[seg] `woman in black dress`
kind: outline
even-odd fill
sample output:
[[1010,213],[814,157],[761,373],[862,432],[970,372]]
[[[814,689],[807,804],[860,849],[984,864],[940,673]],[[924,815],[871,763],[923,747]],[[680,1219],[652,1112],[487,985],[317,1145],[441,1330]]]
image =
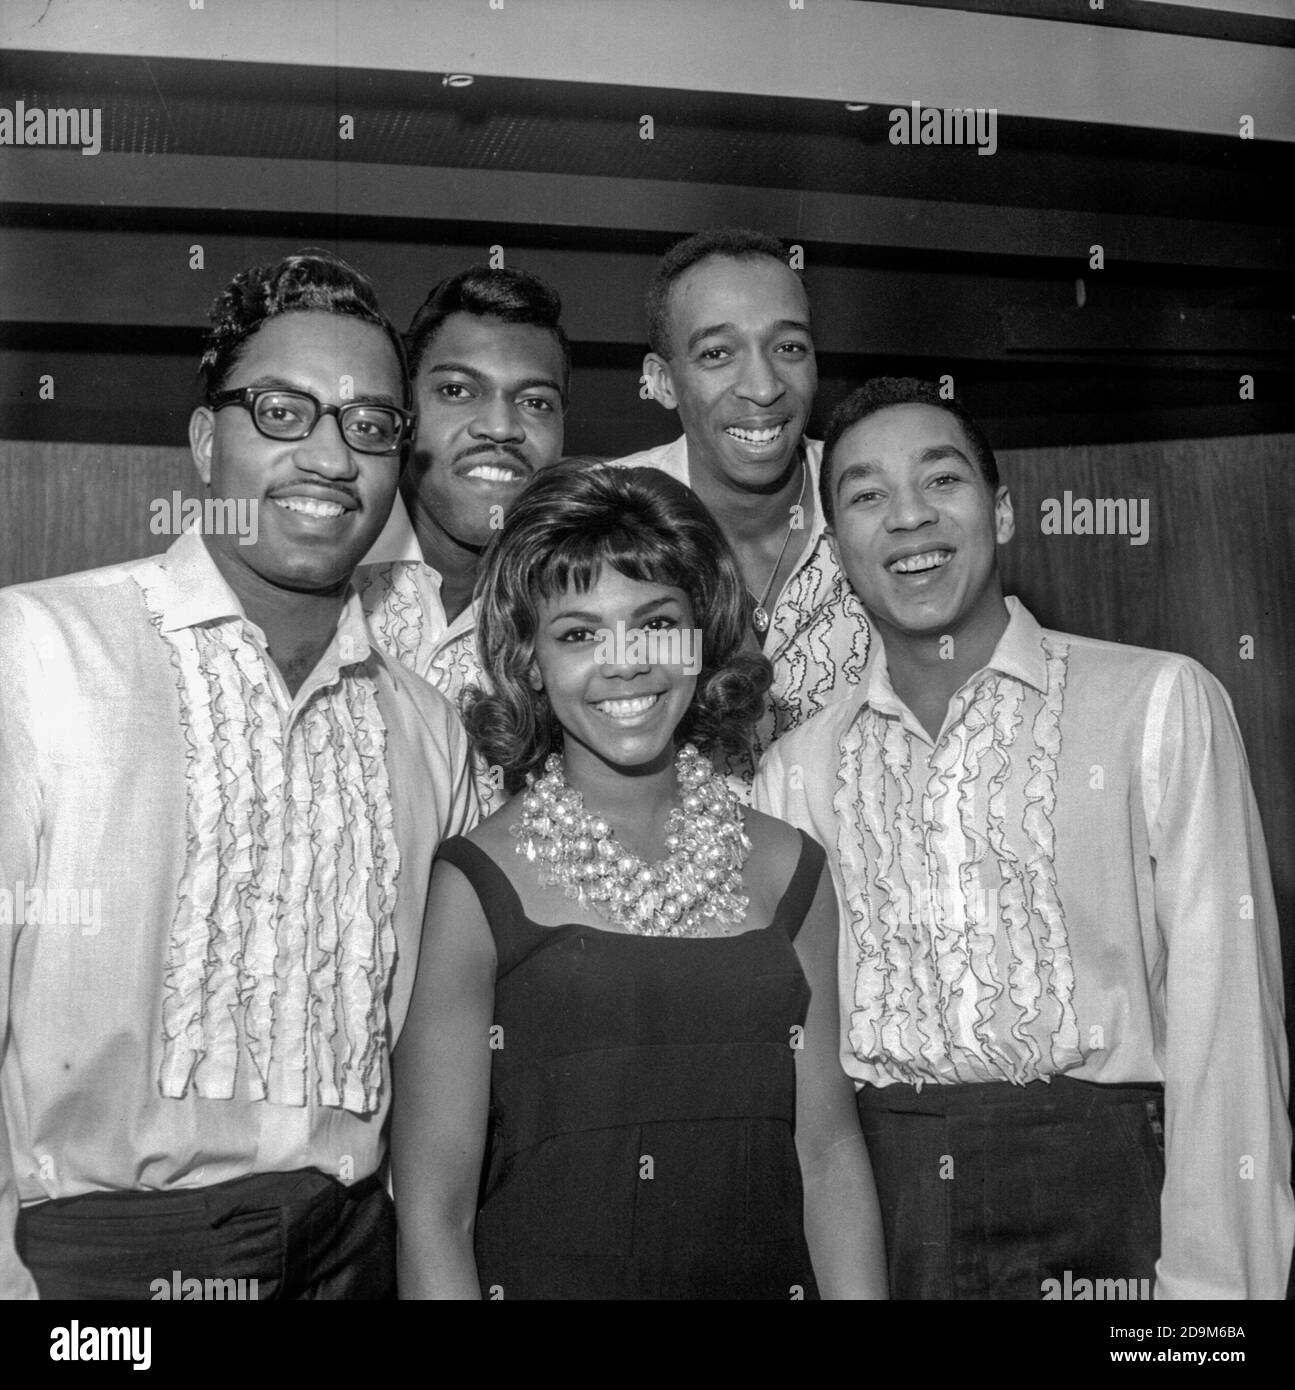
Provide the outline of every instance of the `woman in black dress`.
[[747,636],[750,606],[734,558],[708,514],[689,489],[657,471],[563,463],[542,472],[516,500],[480,579],[479,649],[490,686],[465,715],[476,746],[519,792],[475,832],[442,845],[433,874],[414,996],[396,1055],[393,1148],[401,1297],[574,1298],[885,1298],[885,1268],[873,1185],[849,1083],[838,1062],[835,899],[820,847],[786,824],[744,807],[698,751],[745,739],[771,677]]

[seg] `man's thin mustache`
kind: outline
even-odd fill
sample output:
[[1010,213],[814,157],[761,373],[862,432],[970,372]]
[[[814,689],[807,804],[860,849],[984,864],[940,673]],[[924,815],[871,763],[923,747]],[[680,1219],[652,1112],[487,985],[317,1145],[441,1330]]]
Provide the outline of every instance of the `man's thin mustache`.
[[479,455],[497,456],[504,453],[529,469],[530,465],[521,450],[516,446],[510,443],[502,443],[497,445],[484,445],[474,446],[457,454],[453,460],[454,464],[467,460]]

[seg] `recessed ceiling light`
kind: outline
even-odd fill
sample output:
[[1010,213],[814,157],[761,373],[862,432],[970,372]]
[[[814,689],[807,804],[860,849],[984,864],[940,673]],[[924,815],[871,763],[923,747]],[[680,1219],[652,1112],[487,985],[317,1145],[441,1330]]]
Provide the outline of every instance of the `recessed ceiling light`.
[[845,103],[845,109],[850,112],[860,112],[869,109],[869,105],[858,103]]
[[460,73],[446,74],[443,79],[443,85],[459,88],[469,87],[473,84],[474,78],[472,75]]

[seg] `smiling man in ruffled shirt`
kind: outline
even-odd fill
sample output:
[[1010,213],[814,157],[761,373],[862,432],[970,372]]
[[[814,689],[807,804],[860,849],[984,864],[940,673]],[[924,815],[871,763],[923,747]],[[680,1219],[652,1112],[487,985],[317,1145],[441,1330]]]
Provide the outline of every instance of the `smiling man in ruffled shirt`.
[[[147,1298],[155,1281],[256,1279],[261,1298],[382,1298],[394,1294],[394,1222],[382,1175],[392,1047],[407,1008],[431,861],[440,839],[470,827],[478,814],[462,727],[445,699],[372,646],[351,574],[387,519],[410,419],[402,345],[363,277],[327,253],[305,253],[239,274],[217,300],[202,365],[204,401],[190,420],[191,453],[210,496],[256,507],[256,536],[182,534],[163,556],[0,592],[0,882],[21,910],[0,914],[0,1092],[0,1296]],[[49,903],[93,903],[94,921],[48,911]]]
[[827,426],[822,498],[844,569],[872,617],[882,648],[863,687],[776,744],[756,778],[755,805],[811,832],[826,846],[843,915],[839,962],[843,1066],[853,1078],[885,1223],[892,1298],[1042,1299],[1081,1286],[1114,1297],[1281,1299],[1285,1294],[1294,1228],[1279,938],[1264,841],[1232,706],[1220,683],[1190,658],[1043,629],[1017,599],[1003,597],[996,555],[1015,527],[1010,498],[977,422],[927,382],[879,377],[843,402]]
[[770,658],[774,679],[748,755],[729,755],[723,766],[735,791],[748,800],[756,762],[770,743],[844,695],[861,681],[869,653],[870,627],[861,603],[846,580],[831,547],[817,499],[822,444],[805,436],[818,381],[808,296],[777,239],[743,227],[704,230],[670,248],[655,269],[646,294],[649,348],[642,376],[657,403],[677,411],[684,434],[672,443],[611,461],[617,466],[658,468],[692,488],[710,511],[733,549],[753,603],[750,644]]
[[[465,691],[481,685],[473,592],[483,553],[519,490],[539,471],[562,456],[571,349],[560,323],[561,301],[556,291],[538,277],[519,269],[472,266],[436,284],[415,316],[405,337],[419,421],[389,521],[355,578],[376,642],[457,705]],[[476,759],[475,778],[484,813],[504,800],[502,774]]]

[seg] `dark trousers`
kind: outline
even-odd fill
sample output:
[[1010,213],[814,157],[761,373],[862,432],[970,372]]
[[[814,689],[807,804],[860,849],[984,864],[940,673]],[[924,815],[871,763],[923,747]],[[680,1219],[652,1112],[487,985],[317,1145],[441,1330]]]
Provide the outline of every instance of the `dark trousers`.
[[[892,1299],[1042,1299],[1046,1280],[1112,1279],[1153,1281],[1160,1242],[1159,1200],[1163,1181],[1163,1088],[1157,1085],[1098,1085],[1056,1077],[1050,1082],[948,1085],[864,1087],[855,1096],[876,1181],[886,1239]],[[1141,1282],[1127,1286],[1140,1298]]]
[[395,1296],[395,1209],[377,1174],[349,1187],[313,1169],[293,1172],[258,1174],[200,1189],[163,1192],[105,1192],[49,1201],[21,1210],[16,1231],[17,1252],[34,1277],[42,1299],[254,1298],[259,1299],[389,1299]]

